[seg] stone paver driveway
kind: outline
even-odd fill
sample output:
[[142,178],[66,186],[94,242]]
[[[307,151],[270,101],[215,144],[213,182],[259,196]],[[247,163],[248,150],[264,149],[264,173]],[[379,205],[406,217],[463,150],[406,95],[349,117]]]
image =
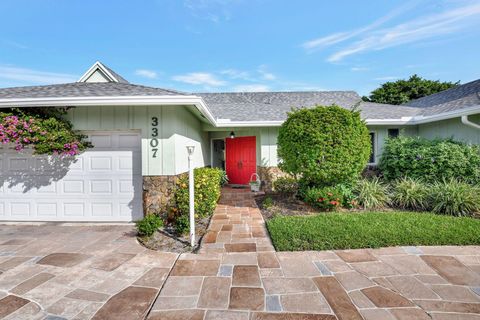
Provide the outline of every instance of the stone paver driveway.
[[266,232],[264,222],[250,194],[244,191],[226,189],[214,216],[208,234],[204,237],[200,254],[177,254],[154,252],[145,249],[135,242],[132,226],[71,227],[54,225],[34,226],[0,226],[0,318],[11,319],[139,319],[186,320],[268,320],[377,319],[381,320],[402,319],[480,319],[480,247],[403,247],[360,250],[305,252],[275,252]]
[[176,259],[178,255],[171,253],[163,253],[147,250],[136,242],[133,226],[66,226],[50,224],[37,226],[17,225],[0,225],[0,319],[91,319],[96,312],[95,319],[142,319],[147,313]]

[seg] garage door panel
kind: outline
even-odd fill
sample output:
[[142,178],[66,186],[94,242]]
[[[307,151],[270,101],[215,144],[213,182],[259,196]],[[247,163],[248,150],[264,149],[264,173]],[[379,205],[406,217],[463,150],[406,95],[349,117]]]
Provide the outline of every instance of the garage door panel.
[[72,217],[79,219],[77,218],[85,217],[86,215],[85,208],[87,203],[83,202],[69,202],[67,201],[63,203],[63,215],[65,218]]
[[6,148],[0,148],[0,158],[7,170],[1,170],[0,179],[0,220],[37,221],[131,221],[142,217],[142,206],[141,201],[142,189],[140,135],[136,133],[101,132],[89,135],[94,147],[76,157],[75,160],[57,157],[33,156],[27,150],[20,154],[14,150]]
[[113,215],[113,204],[110,202],[93,202],[91,205],[91,212],[92,216],[97,217],[112,217]]
[[10,210],[11,216],[16,217],[28,217],[33,216],[32,211],[32,207],[30,203],[31,202],[23,201],[15,201],[10,203]]
[[112,181],[110,180],[92,180],[88,183],[90,183],[90,193],[95,194],[112,194]]
[[137,135],[133,134],[120,134],[118,137],[118,148],[123,149],[121,148],[126,148],[134,150],[139,150],[140,146],[137,141],[138,137]]
[[93,134],[89,136],[92,143],[97,149],[106,148],[110,149],[111,148],[113,147],[112,142],[112,136],[108,134]]
[[84,185],[84,180],[79,179],[77,180],[63,180],[62,183],[62,190],[64,194],[84,194],[85,190]]
[[37,208],[37,216],[42,217],[58,217],[59,215],[57,202],[44,202],[38,201],[36,206]]
[[90,157],[90,168],[88,168],[92,171],[111,171],[113,170],[112,163],[112,157],[108,156],[101,156],[95,155]]
[[29,158],[25,157],[11,157],[8,159],[7,172],[11,171],[16,172],[14,171],[23,172],[29,172],[33,170],[31,170],[31,166],[29,163]]

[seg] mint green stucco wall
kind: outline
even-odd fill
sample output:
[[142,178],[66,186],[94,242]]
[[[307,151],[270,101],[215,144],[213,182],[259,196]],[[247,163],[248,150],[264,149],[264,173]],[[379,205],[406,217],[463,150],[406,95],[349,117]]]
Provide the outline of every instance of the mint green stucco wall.
[[[98,107],[79,107],[69,110],[68,117],[72,122],[76,130],[95,130],[99,131],[122,130],[137,130],[141,132],[142,142],[142,174],[147,176],[164,175],[175,175],[188,170],[188,165],[186,145],[195,145],[194,163],[195,167],[202,167],[210,164],[210,145],[208,139],[208,133],[203,131],[200,121],[184,106],[100,106]],[[158,118],[158,135],[156,148],[152,147],[153,133],[153,117]],[[154,158],[154,149],[158,149]]]
[[369,131],[375,133],[375,139],[374,148],[375,160],[374,164],[378,164],[379,161],[383,152],[385,141],[388,137],[388,129],[399,129],[401,135],[414,136],[418,136],[418,130],[417,126],[368,126]]
[[[432,123],[424,124],[418,126],[418,134],[423,137],[430,139],[439,138],[453,138],[458,141],[461,141],[474,144],[480,144],[480,130],[471,127],[466,125],[461,122],[461,118],[455,118],[453,119],[445,120]],[[469,121],[480,124],[480,115],[474,115],[469,117]]]

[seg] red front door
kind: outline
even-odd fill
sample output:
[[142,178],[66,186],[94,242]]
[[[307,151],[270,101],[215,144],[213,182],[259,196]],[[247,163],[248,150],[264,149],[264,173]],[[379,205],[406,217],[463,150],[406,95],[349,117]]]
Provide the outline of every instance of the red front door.
[[256,173],[256,137],[246,137],[226,138],[226,172],[229,179],[229,183],[234,184],[248,184],[253,173]]

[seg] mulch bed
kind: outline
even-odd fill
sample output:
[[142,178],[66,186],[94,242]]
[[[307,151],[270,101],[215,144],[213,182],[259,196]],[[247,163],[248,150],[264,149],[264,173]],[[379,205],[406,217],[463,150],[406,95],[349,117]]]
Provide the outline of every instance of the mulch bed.
[[210,217],[196,220],[195,228],[196,238],[196,245],[193,249],[190,245],[190,240],[188,234],[180,236],[176,235],[173,225],[168,225],[154,233],[151,237],[137,237],[140,243],[149,249],[159,251],[179,253],[196,252],[199,248],[201,241],[208,228]]
[[[321,213],[325,213],[318,210],[314,208],[302,201],[298,199],[291,197],[286,197],[278,194],[270,193],[266,194],[255,196],[255,200],[265,220],[268,220],[272,218],[277,215],[288,216],[296,216],[315,215]],[[264,204],[267,198],[272,199],[274,205],[266,207]]]

